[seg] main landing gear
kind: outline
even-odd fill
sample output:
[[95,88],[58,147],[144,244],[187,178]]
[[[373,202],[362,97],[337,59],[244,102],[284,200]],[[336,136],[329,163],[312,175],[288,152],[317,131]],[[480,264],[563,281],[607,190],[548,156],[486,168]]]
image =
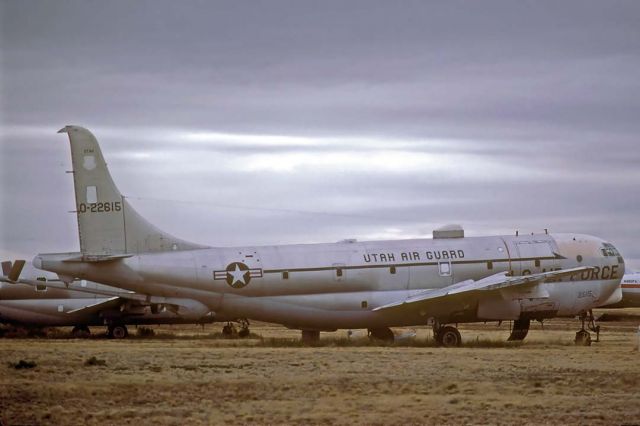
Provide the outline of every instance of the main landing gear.
[[222,333],[225,337],[230,338],[236,335],[241,338],[248,337],[250,335],[249,322],[247,319],[242,319],[238,321],[240,328],[238,331],[236,327],[232,322],[228,322],[223,326]]
[[88,338],[91,334],[89,327],[85,325],[81,325],[77,326],[74,326],[71,333],[74,338]]
[[114,339],[123,339],[127,337],[128,336],[128,332],[127,327],[123,324],[110,324],[108,327],[108,337]]
[[457,347],[461,345],[461,336],[457,328],[453,326],[442,325],[435,323],[433,327],[434,338],[439,345],[445,347]]
[[580,315],[581,325],[581,329],[576,333],[575,342],[576,345],[586,346],[590,346],[592,342],[591,336],[589,332],[585,328],[585,323],[587,324],[587,328],[592,331],[596,333],[596,342],[599,342],[599,338],[600,326],[595,324],[595,318],[591,309],[590,311],[585,312]]

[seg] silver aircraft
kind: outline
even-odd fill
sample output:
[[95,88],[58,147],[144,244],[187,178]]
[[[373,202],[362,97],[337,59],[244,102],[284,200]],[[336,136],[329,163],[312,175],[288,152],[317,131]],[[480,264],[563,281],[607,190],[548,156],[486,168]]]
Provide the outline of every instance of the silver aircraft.
[[159,324],[201,324],[214,322],[214,317],[205,312],[186,312],[175,304],[161,303],[150,303],[147,296],[85,280],[76,281],[67,286],[55,278],[41,273],[33,278],[19,278],[24,261],[2,262],[3,275],[0,279],[0,323],[30,327],[73,326],[72,334],[77,337],[84,337],[90,334],[90,326],[106,325],[109,338],[125,338],[128,334],[127,325]]
[[58,133],[67,133],[70,141],[81,252],[36,255],[33,262],[35,267],[54,272],[65,282],[85,279],[125,288],[151,297],[180,298],[198,301],[216,317],[252,319],[281,324],[302,331],[303,340],[317,340],[320,332],[351,328],[367,328],[373,338],[394,339],[390,327],[432,325],[436,341],[446,346],[460,345],[461,337],[455,323],[513,320],[514,325],[510,340],[522,340],[526,335],[531,321],[561,316],[580,316],[583,325],[576,334],[576,342],[588,344],[591,340],[585,321],[595,330],[591,308],[617,302],[621,299],[620,280],[624,272],[624,261],[613,245],[594,236],[575,234],[553,234],[465,237],[462,229],[454,226],[435,231],[432,239],[358,242],[350,239],[339,243],[234,247],[222,248],[199,245],[176,238],[153,226],[138,214],[114,184],[97,141],[91,132],[79,126],[66,126]]

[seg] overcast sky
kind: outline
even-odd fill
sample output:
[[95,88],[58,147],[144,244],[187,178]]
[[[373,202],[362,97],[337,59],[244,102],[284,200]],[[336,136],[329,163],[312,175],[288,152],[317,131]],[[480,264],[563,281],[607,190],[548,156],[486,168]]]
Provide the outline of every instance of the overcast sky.
[[469,236],[541,231],[591,233],[618,245],[632,267],[640,270],[640,1],[612,1],[327,2],[24,1],[0,1],[0,89],[1,109],[0,254],[2,258],[31,257],[38,252],[79,250],[74,204],[68,139],[55,131],[70,123],[89,127],[99,140],[116,184],[146,218],[176,236],[215,246],[392,238],[430,237],[433,228],[450,223],[461,223]]

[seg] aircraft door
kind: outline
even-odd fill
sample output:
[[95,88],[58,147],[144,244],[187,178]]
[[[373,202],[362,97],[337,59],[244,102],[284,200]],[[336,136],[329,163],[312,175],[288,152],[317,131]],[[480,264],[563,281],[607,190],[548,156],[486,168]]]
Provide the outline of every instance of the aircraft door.
[[523,240],[517,242],[516,246],[522,275],[528,275],[556,269],[558,265],[555,253],[548,240]]

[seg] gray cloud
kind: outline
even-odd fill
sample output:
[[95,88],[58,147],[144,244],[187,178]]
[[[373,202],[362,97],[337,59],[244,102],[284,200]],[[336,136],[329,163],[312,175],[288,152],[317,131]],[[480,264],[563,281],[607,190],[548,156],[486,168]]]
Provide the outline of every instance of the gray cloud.
[[116,181],[145,216],[175,234],[213,245],[329,241],[345,238],[428,236],[433,226],[460,221],[471,235],[541,230],[593,233],[611,240],[640,268],[638,214],[640,83],[637,78],[640,61],[640,7],[637,2],[404,2],[396,6],[382,2],[101,2],[2,2],[1,35],[1,231],[0,250],[4,256],[77,249],[73,196],[67,141],[54,131],[71,122],[92,128],[100,140]]

